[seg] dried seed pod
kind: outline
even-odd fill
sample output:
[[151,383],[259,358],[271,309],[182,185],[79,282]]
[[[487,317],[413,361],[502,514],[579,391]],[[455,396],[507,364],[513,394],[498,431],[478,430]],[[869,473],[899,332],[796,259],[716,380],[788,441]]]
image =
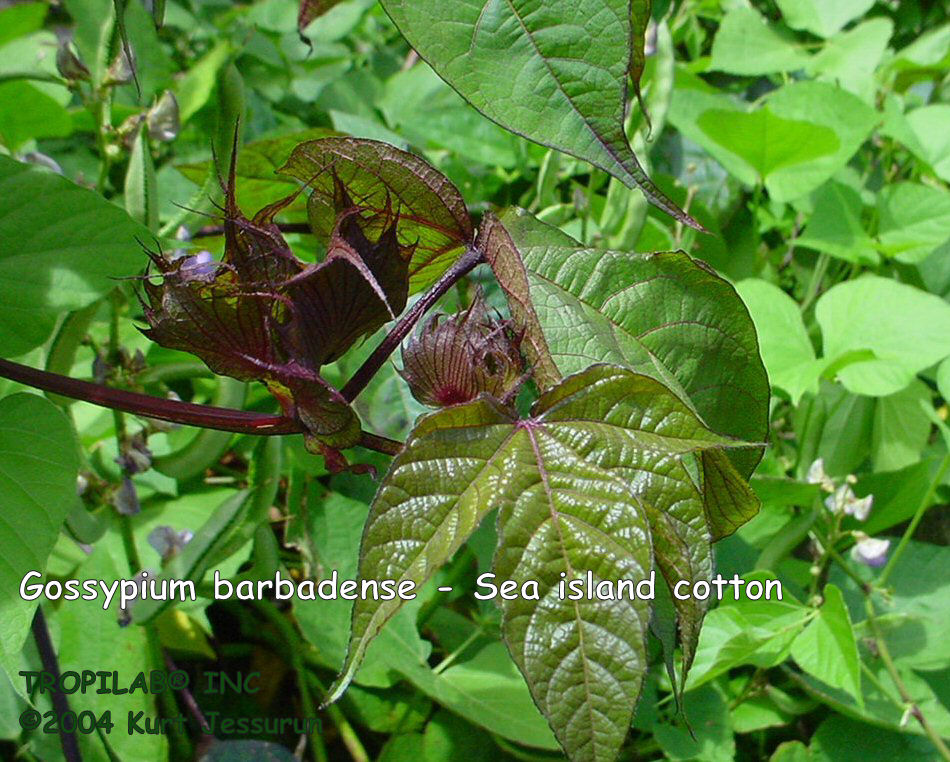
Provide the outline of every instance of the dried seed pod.
[[507,400],[516,392],[523,378],[524,364],[518,348],[519,340],[513,335],[508,322],[490,318],[483,298],[480,292],[466,311],[452,316],[437,314],[430,318],[419,333],[406,344],[402,350],[403,368],[401,374],[407,382],[414,397],[423,404],[433,407],[442,407],[469,401],[484,392],[500,400]]

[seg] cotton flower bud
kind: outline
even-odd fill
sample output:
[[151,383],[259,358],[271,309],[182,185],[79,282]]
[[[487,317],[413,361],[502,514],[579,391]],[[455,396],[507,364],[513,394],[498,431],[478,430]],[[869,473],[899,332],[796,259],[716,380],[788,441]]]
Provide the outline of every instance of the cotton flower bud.
[[484,392],[502,400],[516,392],[523,378],[524,367],[517,341],[506,322],[489,318],[483,298],[480,293],[466,311],[452,316],[435,314],[423,327],[419,334],[408,342],[402,350],[403,368],[401,374],[407,382],[414,397],[423,404],[433,407],[441,407],[467,402]]

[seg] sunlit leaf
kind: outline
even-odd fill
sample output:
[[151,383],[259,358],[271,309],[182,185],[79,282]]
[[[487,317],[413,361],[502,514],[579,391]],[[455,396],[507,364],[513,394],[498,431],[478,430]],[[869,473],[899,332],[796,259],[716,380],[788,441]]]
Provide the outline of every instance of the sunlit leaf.
[[[561,600],[557,591],[559,580],[584,580],[589,570],[596,580],[640,582],[650,573],[652,551],[649,512],[660,513],[670,530],[656,547],[657,559],[671,559],[667,571],[705,576],[711,564],[706,538],[704,555],[702,499],[685,466],[696,452],[743,445],[709,431],[693,412],[656,380],[615,366],[599,365],[570,377],[541,396],[528,419],[519,420],[486,397],[423,417],[381,486],[373,504],[361,544],[360,577],[409,581],[419,587],[458,549],[488,512],[499,505],[499,541],[494,567],[498,580],[538,581],[540,599],[501,600],[506,641],[541,710],[572,759],[597,759],[614,753],[625,736],[645,668],[644,635],[650,617],[647,600]],[[369,643],[402,601],[356,600],[348,657],[330,697],[337,698],[351,680]],[[683,535],[682,522],[693,528]],[[677,544],[692,543],[686,551]],[[700,610],[691,621],[698,625]]]
[[[486,0],[474,4],[463,0],[383,0],[382,5],[412,46],[451,85],[478,110],[503,127],[532,140],[586,160],[618,177],[631,187],[640,187],[651,202],[686,224],[698,225],[651,183],[629,145],[623,127],[627,95],[627,81],[632,61],[631,43],[633,32],[630,3],[623,0],[555,0],[541,4],[524,0]],[[645,21],[639,17],[637,27],[645,27]],[[643,13],[642,3],[635,11]]]

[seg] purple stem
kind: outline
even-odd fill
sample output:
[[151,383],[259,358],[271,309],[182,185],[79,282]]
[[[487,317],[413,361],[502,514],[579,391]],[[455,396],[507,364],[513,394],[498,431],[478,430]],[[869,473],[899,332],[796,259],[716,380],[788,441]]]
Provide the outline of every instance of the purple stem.
[[[300,423],[286,416],[251,412],[165,399],[114,388],[36,369],[0,358],[0,376],[38,389],[133,414],[180,424],[253,435],[278,435],[304,432]],[[392,455],[401,450],[401,443],[378,435],[362,432],[360,443],[363,447]]]
[[[32,623],[32,632],[40,656],[44,671],[52,675],[57,686],[60,679],[60,671],[57,657],[41,606],[37,606]],[[63,750],[64,758],[67,762],[81,762],[82,759],[76,734],[64,732],[62,719],[65,714],[70,711],[67,696],[58,690],[52,690],[51,697],[54,709],[61,719],[58,724],[61,744]]]
[[411,308],[396,324],[379,345],[341,389],[341,394],[347,402],[352,402],[367,385],[389,357],[394,352],[424,314],[463,277],[485,260],[482,252],[473,247],[468,249]]

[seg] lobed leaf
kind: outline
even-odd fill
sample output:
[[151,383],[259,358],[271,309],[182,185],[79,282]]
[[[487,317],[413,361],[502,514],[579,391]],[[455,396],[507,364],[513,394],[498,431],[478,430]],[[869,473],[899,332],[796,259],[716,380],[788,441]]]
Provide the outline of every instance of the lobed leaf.
[[[525,332],[524,342],[540,383],[546,386],[557,373],[573,373],[594,363],[613,362],[657,378],[695,409],[714,431],[757,443],[766,437],[769,388],[751,317],[732,286],[704,265],[681,252],[633,254],[583,248],[567,235],[518,211],[510,209],[499,220],[507,235],[494,229],[500,225],[489,216],[483,226],[482,248],[507,296],[516,325]],[[753,450],[729,454],[743,478],[752,472],[762,452]]]
[[[650,181],[630,147],[623,126],[627,97],[627,78],[633,63],[631,9],[630,0],[550,0],[541,4],[532,0],[381,0],[385,10],[418,54],[474,107],[501,126],[531,140],[585,160],[614,175],[630,187],[639,187],[651,202],[684,223],[701,230],[701,226],[679,208]],[[637,3],[637,28],[645,27],[643,3]]]
[[342,187],[360,209],[382,215],[392,207],[398,217],[398,237],[401,245],[416,247],[409,265],[411,291],[416,292],[430,285],[473,240],[473,227],[462,195],[447,178],[421,158],[379,141],[353,138],[325,138],[299,144],[279,171],[305,183],[310,190],[308,216],[315,236],[327,242],[338,214],[338,187]]
[[[648,600],[560,600],[558,581],[583,579],[589,570],[597,580],[639,582],[649,576],[654,548],[663,573],[708,578],[711,560],[700,491],[688,471],[697,452],[745,445],[708,429],[693,410],[656,379],[619,367],[599,364],[562,381],[541,395],[528,419],[516,420],[487,396],[423,417],[377,492],[361,541],[359,577],[423,583],[458,549],[488,512],[499,506],[499,544],[493,567],[499,580],[538,581],[540,601],[525,597],[501,601],[504,637],[538,704],[571,759],[609,759],[621,745],[630,723],[646,664],[644,639],[651,612]],[[330,691],[330,700],[337,699],[353,676],[368,645],[402,602],[356,600],[349,649],[342,673]],[[704,611],[681,609],[685,633],[697,628]],[[660,528],[660,539],[651,541],[654,521]]]

